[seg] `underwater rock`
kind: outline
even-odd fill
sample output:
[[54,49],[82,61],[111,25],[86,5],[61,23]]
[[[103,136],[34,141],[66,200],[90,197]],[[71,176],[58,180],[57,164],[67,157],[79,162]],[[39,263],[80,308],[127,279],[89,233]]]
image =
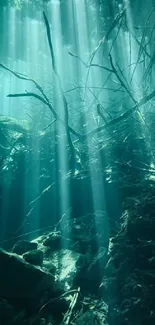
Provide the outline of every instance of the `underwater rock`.
[[107,253],[105,249],[106,248],[102,248],[99,253],[94,256],[89,254],[81,255],[76,265],[77,267],[77,271],[74,280],[74,284],[80,287],[82,292],[83,291],[90,292],[90,293],[95,294],[99,294],[99,289],[102,278],[102,276],[107,260]]
[[[72,228],[72,239],[74,243],[73,250],[74,250],[82,254],[86,254],[88,253],[92,255],[96,255],[101,247],[107,247],[108,242],[107,239],[107,234],[103,234],[103,220],[107,218],[106,217],[104,211],[96,211],[96,213],[92,213],[92,214],[89,213],[83,216],[78,218],[74,218],[72,221],[71,230]],[[95,230],[98,229],[98,232]]]
[[15,254],[9,253],[1,249],[0,250],[0,297],[14,301],[20,300],[21,305],[23,299],[23,305],[26,298],[32,303],[37,304],[40,300],[44,292],[49,289],[54,290],[54,277],[50,274],[26,262],[20,257]]
[[43,263],[43,252],[40,250],[30,250],[30,251],[23,254],[23,257],[25,261],[29,263],[35,265],[39,265],[40,267]]
[[111,297],[111,293],[113,293],[113,300],[116,295],[119,289],[118,286],[116,279],[116,277],[108,277],[104,276],[100,285],[99,289],[99,293],[101,297],[104,297],[104,299],[108,304],[109,302],[109,297]]
[[155,219],[153,218],[138,216],[137,218],[135,215],[134,219],[129,219],[127,226],[127,235],[130,237],[133,242],[137,242],[137,239],[142,240],[155,240],[155,233],[154,229],[155,223]]
[[60,249],[61,247],[62,240],[61,233],[60,231],[56,231],[58,232],[53,232],[48,235],[43,242],[43,245],[49,247],[54,250]]
[[[144,212],[146,207],[148,209],[148,204],[151,200],[146,197],[142,197],[142,200],[137,201],[136,206],[129,211],[127,220],[122,226],[118,234],[111,241],[111,248],[109,254],[109,260],[105,269],[105,276],[101,284],[101,291],[106,299],[107,295],[109,307],[108,320],[110,325],[113,325],[117,323],[120,325],[141,325],[154,324],[155,312],[154,304],[155,296],[155,276],[154,272],[155,266],[155,234],[154,230],[155,224],[155,219],[152,215],[152,209],[147,210],[146,216]],[[111,276],[113,276],[113,283],[111,283]]]
[[22,255],[27,252],[31,250],[36,250],[38,246],[39,245],[35,242],[30,242],[26,240],[21,240],[17,242],[16,242],[13,247],[12,250],[12,252],[18,254],[18,255]]
[[15,132],[22,133],[26,134],[26,133],[30,132],[30,126],[27,121],[28,120],[19,120],[14,118],[10,116],[8,116],[0,115],[0,119],[1,129],[4,130],[11,131],[15,133]]
[[[70,249],[66,248],[65,247],[61,248],[60,243],[60,241],[62,245],[62,241],[61,232],[59,231],[57,232],[51,232],[43,235],[35,239],[35,241],[38,245],[38,251],[41,251],[43,255],[43,261],[41,266],[42,270],[46,270],[44,271],[52,274],[55,279],[56,283],[58,283],[58,286],[64,291],[68,290],[68,289],[72,288],[74,281],[75,274],[77,273],[77,264],[81,264],[80,259],[81,261],[82,255]],[[31,253],[25,255],[27,256],[31,255],[32,252],[28,252]],[[68,246],[68,242],[65,242],[66,246]]]
[[51,249],[50,253],[48,250],[48,256],[45,257],[43,261],[43,268],[49,272],[50,272],[55,275],[55,279],[58,283],[61,288],[66,291],[66,290],[70,289],[73,285],[74,278],[77,271],[76,264],[80,257],[80,254],[67,249],[61,249],[53,252]]
[[[56,267],[54,265],[50,264],[49,272],[54,276],[56,275]],[[45,264],[44,263],[44,265],[45,265]]]
[[[69,301],[68,301],[64,298],[61,297],[60,299],[52,299],[45,303],[39,311],[38,316],[37,318],[38,322],[35,322],[34,325],[38,325],[42,324],[43,319],[44,321],[43,325],[44,324],[47,325],[51,325],[62,324],[63,319],[64,315],[67,311],[69,307]],[[40,319],[40,322],[39,321]]]
[[[53,237],[51,247],[42,244],[51,237],[51,233],[39,237],[30,243],[36,243],[38,250],[30,250],[21,256],[14,253],[9,253],[1,249],[0,252],[0,297],[7,300],[13,307],[16,311],[16,316],[17,322],[12,323],[15,325],[26,324],[40,325],[41,322],[47,324],[58,324],[62,323],[65,314],[69,309],[72,291],[76,290],[78,284],[75,280],[77,274],[80,274],[80,284],[83,282],[88,294],[97,292],[100,282],[99,270],[100,266],[106,263],[106,252],[104,247],[97,255],[87,254],[83,255],[74,251],[57,246],[57,249],[53,249]],[[92,301],[94,299],[90,297],[82,308],[81,299],[78,299],[77,307],[80,312],[84,306],[84,310],[79,318],[76,318],[75,323],[77,325],[81,323],[86,325],[97,324],[107,324],[106,317],[105,304],[101,304],[101,300]],[[84,290],[80,288],[80,298],[83,294]],[[39,267],[32,265],[31,263],[39,264]],[[21,312],[20,322],[17,320]],[[3,322],[8,325],[12,325],[11,323]],[[60,237],[60,231],[57,236]]]
[[5,300],[4,299],[0,299],[0,323],[3,324],[8,325],[12,324],[15,314],[14,308]]
[[98,325],[102,325],[106,324],[105,318],[102,314],[102,318],[101,315],[96,311],[88,311],[85,313],[74,322],[75,325],[93,325],[97,324]]
[[107,318],[108,306],[101,297],[101,299],[100,299],[93,297],[95,296],[90,295],[89,296],[85,296],[82,305],[84,306],[82,307],[83,311],[81,315],[81,311],[76,319],[75,318],[74,324],[78,325],[82,324],[83,325],[100,325],[100,324],[104,325],[108,325],[107,322]]

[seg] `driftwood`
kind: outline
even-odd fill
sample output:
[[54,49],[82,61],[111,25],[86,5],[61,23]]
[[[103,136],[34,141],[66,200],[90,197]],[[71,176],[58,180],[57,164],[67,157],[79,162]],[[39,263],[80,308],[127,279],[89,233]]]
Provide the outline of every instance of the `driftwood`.
[[36,321],[40,319],[41,315],[44,310],[55,302],[61,300],[61,299],[65,299],[65,297],[70,296],[72,294],[74,294],[71,300],[71,302],[67,311],[66,314],[65,314],[62,322],[61,325],[69,325],[72,316],[73,310],[75,306],[80,293],[80,288],[76,289],[72,289],[62,294],[61,296],[54,298],[51,299],[41,306],[36,316],[31,324],[32,325],[36,323]]
[[74,309],[76,305],[80,292],[80,287],[79,289],[78,287],[77,292],[74,293],[74,296],[73,296],[70,304],[68,310],[64,316],[63,320],[61,325],[68,325],[70,324]]

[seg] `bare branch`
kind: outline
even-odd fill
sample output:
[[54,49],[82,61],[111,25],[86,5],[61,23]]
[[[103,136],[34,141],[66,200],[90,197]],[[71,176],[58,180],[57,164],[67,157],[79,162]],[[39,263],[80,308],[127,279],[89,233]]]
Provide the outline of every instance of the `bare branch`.
[[73,53],[69,51],[68,54],[71,56],[76,58],[83,64],[87,67],[88,66],[87,63],[84,62],[78,55],[74,54]]
[[105,66],[97,64],[88,64],[82,60],[79,56],[74,54],[70,52],[68,52],[70,56],[71,55],[73,57],[77,58],[86,68],[97,67],[105,70],[112,73],[114,71],[112,69],[108,68]]
[[44,131],[48,128],[54,123],[56,122],[56,119],[55,119],[49,123],[45,128],[44,126]]
[[52,60],[52,66],[55,73],[57,73],[56,65],[55,62],[55,58],[53,48],[51,37],[51,33],[49,23],[47,18],[45,12],[43,12],[43,15],[45,23],[47,35],[49,47],[50,49],[50,53]]
[[90,64],[91,64],[95,56],[100,48],[105,42],[106,41],[107,41],[110,35],[114,28],[118,25],[120,21],[123,17],[126,11],[127,6],[125,6],[122,11],[117,14],[113,20],[113,21],[108,31],[107,32],[100,41],[98,45],[94,50],[91,55],[89,60]]
[[55,111],[52,105],[44,99],[44,98],[37,94],[32,92],[27,92],[23,93],[19,93],[11,94],[7,95],[7,97],[33,97],[40,100],[41,102],[49,107],[55,118],[58,118],[58,114]]
[[[124,113],[108,122],[104,125],[93,130],[85,134],[81,134],[75,131],[69,126],[69,130],[81,141],[85,140],[88,137],[94,136],[97,133],[114,125],[118,123],[122,120],[128,117],[133,113],[139,108],[145,104],[150,100],[155,97],[155,90],[148,95],[144,97],[130,109]],[[7,96],[11,97],[20,97],[24,95],[28,96],[28,93],[23,93],[25,94],[11,94]],[[35,97],[37,96],[33,96],[37,94],[29,93],[34,97],[38,98],[38,100],[40,96]],[[64,123],[60,118],[59,120],[63,125]],[[45,104],[48,106],[48,103]]]
[[69,308],[65,315],[64,316],[62,323],[62,325],[69,325],[70,323],[71,318],[73,313],[74,308],[78,299],[80,291],[80,287],[79,287],[72,298],[71,302],[69,306]]
[[102,65],[96,64],[89,64],[91,65],[87,65],[87,68],[93,67],[97,67],[105,70],[109,72],[113,73],[113,70]]
[[122,20],[121,20],[118,27],[117,33],[112,43],[109,53],[111,53],[112,50],[116,41],[121,29],[122,24]]
[[[37,94],[31,92],[28,92],[24,93],[10,94],[6,97],[13,97],[11,98],[20,97],[33,97],[39,100],[47,106],[49,107],[49,108],[52,112],[55,118],[64,125],[64,121],[60,118],[54,109],[52,105],[48,102],[43,99],[45,98],[43,98]],[[75,136],[80,139],[84,136],[82,135],[81,134],[77,132],[69,126],[68,127],[71,133],[75,135]]]
[[[123,87],[122,86],[117,89],[101,86],[100,87],[96,86],[90,86],[86,88],[91,89],[98,89],[103,91],[106,90],[110,91],[115,92],[119,91],[124,93],[126,91],[124,90],[119,89]],[[75,87],[65,91],[65,93],[69,93],[73,91],[81,89],[85,89],[85,87],[83,86],[79,86]]]
[[106,129],[118,123],[126,118],[127,118],[131,115],[139,108],[145,104],[154,97],[155,97],[155,89],[152,93],[144,97],[136,104],[130,109],[128,110],[124,113],[117,117],[113,119],[109,122],[106,124],[91,131],[84,136],[90,137],[88,136],[94,136],[96,133]]
[[91,66],[94,59],[96,55],[101,47],[101,45],[102,47],[107,40],[108,40],[109,36],[115,27],[119,24],[120,20],[122,20],[123,17],[126,11],[126,9],[128,5],[128,3],[123,9],[123,10],[116,15],[108,31],[107,32],[100,41],[99,43],[92,53],[90,57],[88,63],[89,61],[89,66],[90,66],[88,70],[88,72],[86,78],[86,86],[87,88],[87,84],[89,76]]
[[146,49],[145,46],[142,45],[142,41],[140,42],[130,29],[129,32],[130,32],[132,36],[140,47],[141,48],[141,52],[142,50],[151,60],[151,56]]
[[107,124],[107,120],[106,119],[101,111],[101,106],[98,102],[97,107],[97,111],[98,115],[102,118],[105,123],[106,124]]
[[121,78],[118,73],[114,65],[113,60],[111,54],[109,54],[111,66],[112,66],[113,72],[116,76],[122,86],[127,92],[133,101],[135,104],[136,102],[136,101],[133,96],[131,92],[130,91]]
[[2,64],[0,64],[0,68],[1,67],[7,71],[8,71],[12,74],[19,79],[29,81],[31,81],[41,93],[46,101],[49,102],[49,99],[48,99],[40,85],[33,79],[28,77],[28,76],[22,74],[17,72],[15,72],[4,65]]

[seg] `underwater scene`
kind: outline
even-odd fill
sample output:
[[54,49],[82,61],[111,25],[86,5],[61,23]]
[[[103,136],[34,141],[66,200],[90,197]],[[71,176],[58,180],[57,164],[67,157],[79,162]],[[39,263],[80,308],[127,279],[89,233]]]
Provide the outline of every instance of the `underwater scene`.
[[0,325],[155,325],[155,1],[149,0],[0,0]]

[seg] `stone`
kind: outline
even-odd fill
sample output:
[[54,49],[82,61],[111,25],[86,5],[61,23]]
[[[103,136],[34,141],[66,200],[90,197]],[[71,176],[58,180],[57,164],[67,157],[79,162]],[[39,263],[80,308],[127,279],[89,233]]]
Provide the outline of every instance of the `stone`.
[[60,249],[61,247],[62,240],[61,233],[62,232],[57,231],[59,232],[53,232],[48,235],[43,242],[43,245],[49,247],[54,250]]
[[48,257],[46,253],[43,262],[43,268],[52,274],[56,275],[55,276],[56,281],[58,281],[59,285],[62,289],[63,290],[68,290],[72,287],[74,280],[75,275],[77,271],[77,269],[76,265],[81,255],[68,249],[59,249],[61,250],[54,251],[50,250],[50,253],[48,249]]
[[17,242],[16,242],[12,249],[12,252],[15,253],[19,255],[21,255],[31,250],[36,250],[38,246],[39,245],[35,242],[30,242],[26,240],[21,240]]
[[31,264],[36,265],[37,265],[41,266],[43,263],[43,252],[39,250],[32,250],[28,252],[27,252],[24,254],[23,255],[24,260]]
[[99,313],[95,311],[88,311],[86,312],[73,323],[76,325],[103,325],[105,324],[104,319],[101,319],[101,317]]
[[49,290],[54,291],[54,278],[51,274],[40,269],[26,262],[20,257],[15,254],[6,252],[0,248],[0,295],[3,299],[15,301],[20,301],[20,304],[25,304],[25,301],[28,301],[30,305],[33,304],[39,304],[42,297],[45,291]]

